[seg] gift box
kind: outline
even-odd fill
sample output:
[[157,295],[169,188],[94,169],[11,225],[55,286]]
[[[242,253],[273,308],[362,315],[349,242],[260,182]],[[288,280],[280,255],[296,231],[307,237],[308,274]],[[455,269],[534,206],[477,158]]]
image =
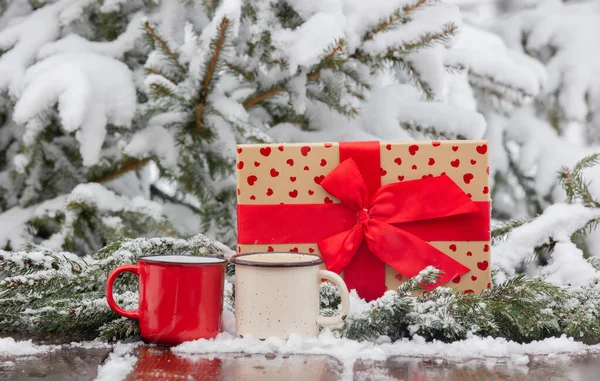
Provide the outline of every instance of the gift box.
[[490,215],[488,151],[487,141],[458,141],[383,142],[241,145],[237,146],[238,248],[239,253],[282,251],[312,253],[322,256],[328,269],[342,274],[350,290],[355,288],[361,297],[371,301],[380,296],[388,289],[393,289],[428,266],[435,266],[443,272],[437,283],[424,288],[429,289],[442,285],[477,294],[491,286],[490,265]]

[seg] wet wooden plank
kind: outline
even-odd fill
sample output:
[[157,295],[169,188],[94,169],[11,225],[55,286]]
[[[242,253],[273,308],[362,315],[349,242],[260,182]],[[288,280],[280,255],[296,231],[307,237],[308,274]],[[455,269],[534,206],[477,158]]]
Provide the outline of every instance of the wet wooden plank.
[[217,356],[204,355],[183,357],[175,355],[168,349],[156,348],[143,346],[136,349],[139,359],[126,381],[151,380],[237,380],[260,381],[306,380],[335,381],[339,379],[342,371],[340,361],[328,356],[312,356],[300,355],[282,356],[273,354],[261,355],[237,354],[221,354]]
[[37,380],[52,381],[88,381],[94,378],[97,374],[98,367],[109,354],[111,348],[86,348],[70,347],[66,345],[57,350],[35,356],[21,357],[0,357],[0,381],[33,381]]

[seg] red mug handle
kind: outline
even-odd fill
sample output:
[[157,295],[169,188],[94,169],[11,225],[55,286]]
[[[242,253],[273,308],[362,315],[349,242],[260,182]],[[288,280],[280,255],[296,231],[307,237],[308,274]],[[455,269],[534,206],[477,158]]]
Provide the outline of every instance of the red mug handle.
[[113,285],[116,279],[121,273],[126,272],[130,272],[139,277],[139,270],[138,265],[122,265],[113,270],[110,274],[107,280],[106,289],[106,298],[109,306],[113,311],[122,316],[133,319],[139,319],[139,309],[133,310],[126,310],[120,307],[115,301],[113,295]]

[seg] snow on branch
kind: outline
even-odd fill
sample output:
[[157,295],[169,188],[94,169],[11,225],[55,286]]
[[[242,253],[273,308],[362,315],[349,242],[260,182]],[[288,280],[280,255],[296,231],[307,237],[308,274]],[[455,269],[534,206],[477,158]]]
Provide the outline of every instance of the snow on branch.
[[65,53],[52,56],[29,68],[21,86],[21,94],[15,106],[13,118],[15,122],[24,124],[50,110],[57,104],[61,125],[68,132],[74,132],[80,144],[79,150],[85,166],[90,166],[98,163],[102,146],[105,140],[107,124],[129,128],[135,114],[137,105],[136,93],[131,72],[125,64],[109,57],[91,53]]
[[62,24],[61,15],[71,6],[77,8],[89,4],[91,0],[60,0],[52,4],[47,5],[40,8],[0,31],[0,51],[6,51],[0,57],[0,92],[9,88],[12,93],[14,85],[18,85],[28,66],[34,62],[39,50],[46,44],[56,39],[59,35]]
[[196,130],[199,132],[202,128],[204,109],[206,105],[206,99],[209,93],[210,88],[216,81],[214,77],[215,71],[219,69],[218,65],[222,62],[221,54],[224,47],[226,36],[230,21],[224,16],[217,30],[217,35],[211,43],[211,46],[214,50],[206,68],[199,97],[200,101],[198,104],[196,114]]
[[[70,34],[57,41],[48,43],[40,49],[37,55],[37,59],[44,59],[56,54],[67,53],[76,53],[87,52],[99,54],[119,59],[123,58],[124,54],[134,49],[136,43],[143,36],[142,24],[143,15],[139,13],[133,16],[129,22],[125,31],[112,41],[91,41],[77,34]],[[108,4],[105,1],[104,5]]]
[[561,253],[570,248],[568,255],[573,261],[583,259],[581,251],[571,244],[571,235],[586,226],[589,222],[600,218],[600,210],[589,208],[579,204],[559,204],[552,205],[545,210],[543,214],[530,222],[514,228],[504,242],[500,243],[493,248],[494,258],[493,267],[501,272],[496,274],[497,281],[504,281],[506,275],[513,275],[516,269],[531,257],[536,251],[539,246],[553,242],[553,244],[562,243],[560,247]]
[[561,116],[567,120],[583,122],[597,117],[597,104],[600,99],[598,73],[600,69],[600,58],[595,48],[600,45],[600,8],[596,0],[570,2],[550,1],[541,3],[537,6],[523,11],[497,23],[495,30],[504,37],[510,47],[527,53],[537,58],[545,64],[548,72],[548,79],[543,89],[544,94],[552,98],[560,110]]

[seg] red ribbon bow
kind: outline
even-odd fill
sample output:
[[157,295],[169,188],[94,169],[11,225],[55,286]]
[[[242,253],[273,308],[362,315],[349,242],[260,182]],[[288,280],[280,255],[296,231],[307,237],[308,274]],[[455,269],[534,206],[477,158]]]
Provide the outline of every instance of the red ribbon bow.
[[446,175],[390,184],[380,187],[370,198],[365,182],[355,161],[351,158],[344,161],[324,178],[321,184],[325,190],[340,200],[342,204],[357,214],[356,226],[318,242],[319,249],[329,270],[339,273],[343,271],[357,253],[364,242],[370,251],[405,277],[412,278],[428,266],[434,266],[443,271],[437,283],[425,286],[426,290],[433,288],[471,270],[445,254],[420,238],[393,225],[408,222],[442,218],[463,214],[480,212],[479,207]]

